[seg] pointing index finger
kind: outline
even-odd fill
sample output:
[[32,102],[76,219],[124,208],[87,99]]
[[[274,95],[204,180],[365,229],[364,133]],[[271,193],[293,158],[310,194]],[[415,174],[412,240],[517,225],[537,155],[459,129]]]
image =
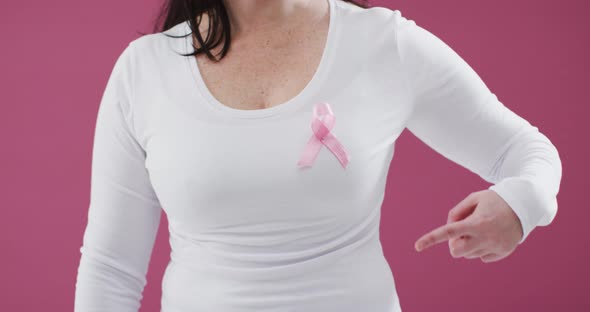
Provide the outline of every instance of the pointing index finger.
[[424,235],[417,241],[415,246],[417,251],[420,251],[431,246],[445,241],[450,239],[464,235],[470,232],[470,225],[467,220],[463,219],[463,220],[446,224],[439,227]]

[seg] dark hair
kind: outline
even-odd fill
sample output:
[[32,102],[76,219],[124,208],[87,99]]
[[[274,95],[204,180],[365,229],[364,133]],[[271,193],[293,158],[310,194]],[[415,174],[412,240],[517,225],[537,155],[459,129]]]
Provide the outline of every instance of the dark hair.
[[[191,29],[199,43],[199,47],[194,47],[196,51],[182,56],[195,56],[201,53],[205,53],[210,60],[215,61],[221,60],[227,53],[229,49],[231,40],[231,29],[228,14],[225,6],[223,0],[165,0],[156,18],[153,31],[156,32],[164,32],[177,24],[188,20]],[[210,18],[207,37],[203,40],[199,28],[202,13],[206,13],[213,18]],[[369,8],[368,0],[333,0],[348,2],[363,8]],[[223,42],[220,58],[216,60],[210,51]],[[185,35],[177,36],[166,34],[166,36],[176,38],[183,38],[192,34],[190,33]]]

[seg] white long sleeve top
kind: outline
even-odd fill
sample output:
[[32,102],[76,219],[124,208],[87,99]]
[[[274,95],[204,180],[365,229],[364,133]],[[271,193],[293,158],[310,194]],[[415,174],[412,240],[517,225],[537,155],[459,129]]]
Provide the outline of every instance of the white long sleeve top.
[[[396,140],[405,128],[440,154],[485,179],[518,216],[524,233],[521,244],[535,227],[548,225],[556,215],[562,164],[554,144],[533,125],[507,108],[463,59],[443,41],[397,11],[377,6],[366,10],[338,0],[330,0],[330,23],[326,47],[314,76],[300,93],[280,105],[258,110],[239,110],[222,104],[208,91],[194,58],[179,55],[193,51],[187,22],[180,23],[163,33],[146,34],[132,41],[119,55],[106,86],[97,116],[92,159],[91,195],[76,284],[75,311],[138,312],[150,259],[162,211],[168,217],[171,253],[162,284],[161,312],[217,311],[401,312],[393,276],[379,241],[380,208],[384,197],[386,179]],[[312,133],[313,106],[320,102],[329,103],[336,121],[330,131],[346,150],[349,161],[344,167],[326,146],[321,147],[311,168],[296,166]],[[165,35],[183,35],[187,37],[172,38]]]

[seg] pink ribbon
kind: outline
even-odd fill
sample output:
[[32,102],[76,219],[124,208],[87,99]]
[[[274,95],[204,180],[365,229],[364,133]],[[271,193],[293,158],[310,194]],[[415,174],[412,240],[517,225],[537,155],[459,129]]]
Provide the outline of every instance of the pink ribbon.
[[297,166],[304,167],[311,166],[315,160],[322,146],[325,145],[336,157],[345,169],[349,161],[349,157],[341,142],[329,131],[334,127],[335,117],[329,104],[324,102],[322,102],[315,105],[313,109],[313,115],[311,125],[313,133],[306,145]]

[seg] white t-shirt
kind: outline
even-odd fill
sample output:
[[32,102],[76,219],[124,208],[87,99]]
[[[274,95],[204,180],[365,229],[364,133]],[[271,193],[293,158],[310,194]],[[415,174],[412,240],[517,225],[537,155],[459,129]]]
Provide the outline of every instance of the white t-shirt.
[[[146,279],[146,274],[162,211],[167,214],[172,252],[162,283],[161,312],[305,311],[310,312],[401,312],[393,276],[379,240],[380,211],[396,140],[405,128],[439,153],[492,183],[491,188],[507,201],[521,221],[525,239],[534,227],[548,225],[556,214],[562,162],[554,145],[535,127],[503,105],[468,64],[439,38],[402,16],[400,11],[379,7],[365,9],[337,0],[330,0],[330,25],[326,48],[313,78],[298,95],[279,105],[259,110],[239,110],[222,104],[207,90],[194,58],[179,55],[193,51],[187,23],[179,23],[165,33],[187,37],[169,38],[162,33],[148,34],[132,41],[119,56],[105,89],[97,116],[93,152],[90,205],[76,284],[75,311],[138,311]],[[342,145],[349,159],[345,166],[326,145],[321,146],[311,167],[297,166],[313,133],[312,122],[314,105],[328,102],[336,120],[329,132]]]

